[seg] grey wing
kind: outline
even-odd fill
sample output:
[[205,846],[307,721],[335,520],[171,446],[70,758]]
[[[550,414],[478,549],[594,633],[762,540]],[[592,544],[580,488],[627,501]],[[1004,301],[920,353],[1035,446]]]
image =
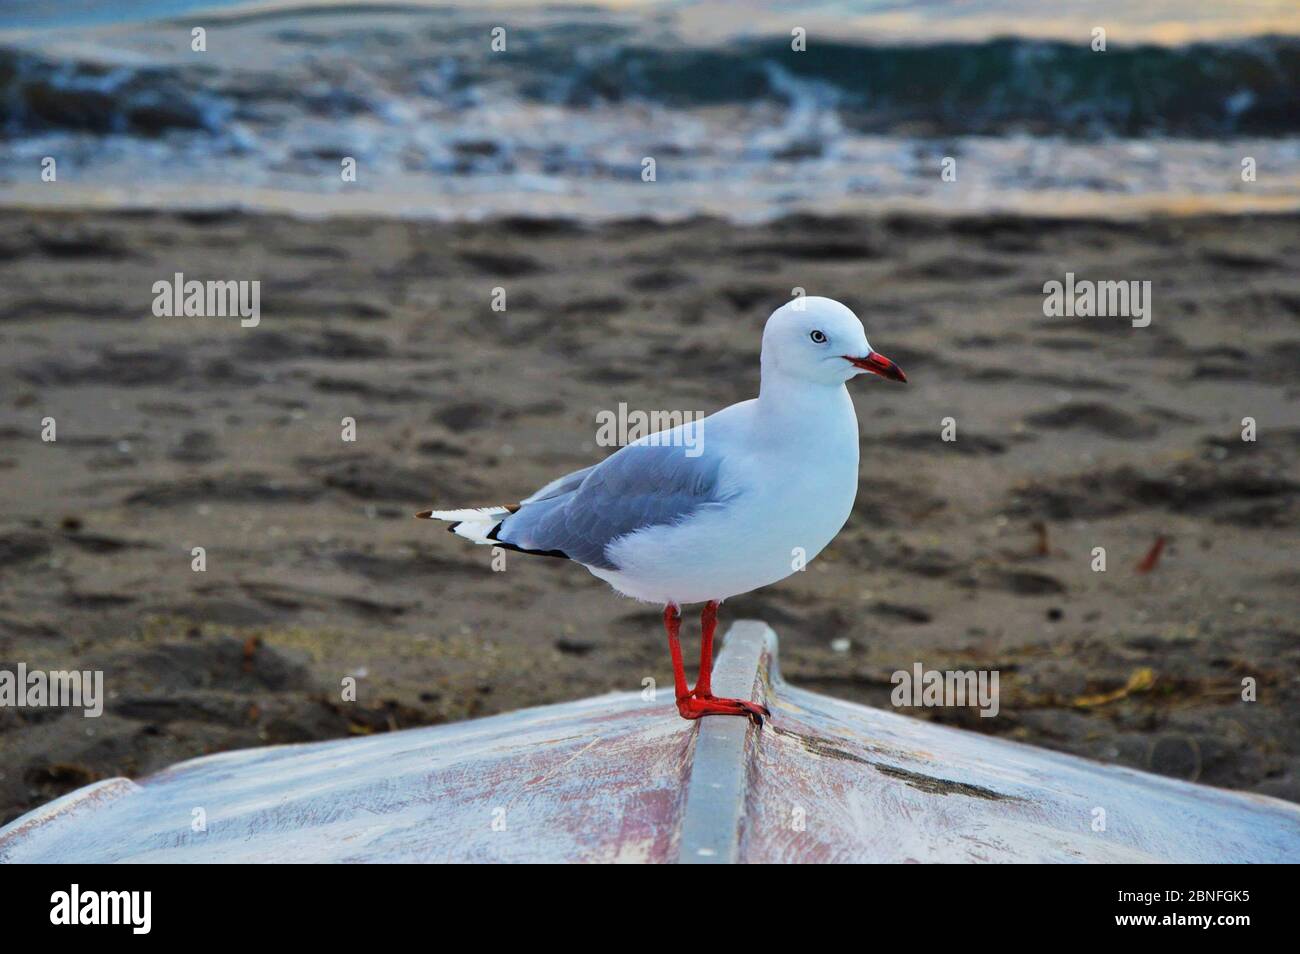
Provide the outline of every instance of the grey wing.
[[634,444],[624,447],[599,464],[552,482],[522,503],[520,509],[503,520],[493,533],[496,540],[526,551],[562,555],[587,565],[616,570],[605,551],[612,541],[642,528],[679,522],[706,506],[720,504],[727,498],[718,482],[719,461],[706,455],[688,458],[683,447]]
[[575,491],[585,477],[599,465],[592,465],[563,476],[547,484],[528,497],[520,501],[521,506]]

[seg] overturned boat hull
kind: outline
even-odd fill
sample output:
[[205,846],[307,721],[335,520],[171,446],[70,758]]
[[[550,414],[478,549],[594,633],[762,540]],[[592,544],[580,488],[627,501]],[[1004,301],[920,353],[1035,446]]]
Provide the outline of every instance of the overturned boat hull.
[[460,723],[354,739],[236,751],[185,762],[143,780],[112,779],[75,791],[0,828],[0,860],[8,862],[813,862],[1300,862],[1300,806],[1261,796],[1195,785],[941,726],[799,690],[779,678],[776,634],[759,622],[734,625],[714,670],[715,692],[766,702],[774,716],[761,731],[738,717],[680,721],[670,694],[621,693]]

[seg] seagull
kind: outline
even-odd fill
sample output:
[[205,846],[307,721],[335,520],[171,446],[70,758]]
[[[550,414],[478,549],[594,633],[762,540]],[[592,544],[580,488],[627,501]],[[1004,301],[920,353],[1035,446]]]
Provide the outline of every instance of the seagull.
[[[899,383],[907,380],[899,366],[870,347],[861,321],[848,307],[830,298],[801,296],[775,310],[766,323],[762,337],[760,394],[702,419],[647,435],[624,446],[599,463],[558,478],[516,504],[472,509],[422,511],[416,516],[451,522],[450,531],[475,543],[575,561],[623,595],[661,605],[672,660],[677,709],[684,719],[713,715],[744,715],[761,727],[767,708],[748,700],[714,697],[711,687],[713,640],[719,606],[725,599],[773,584],[802,569],[829,544],[849,519],[858,486],[859,434],[855,410],[845,382],[867,372]],[[701,603],[701,659],[695,688],[687,688],[679,635],[683,605]]]

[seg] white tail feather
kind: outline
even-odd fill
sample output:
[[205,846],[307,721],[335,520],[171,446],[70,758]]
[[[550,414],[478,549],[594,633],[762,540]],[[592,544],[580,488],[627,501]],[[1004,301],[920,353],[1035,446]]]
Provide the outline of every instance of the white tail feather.
[[452,532],[477,544],[492,544],[496,542],[487,536],[510,511],[504,507],[490,507],[486,508],[466,509],[444,511],[426,511],[418,516],[452,522]]

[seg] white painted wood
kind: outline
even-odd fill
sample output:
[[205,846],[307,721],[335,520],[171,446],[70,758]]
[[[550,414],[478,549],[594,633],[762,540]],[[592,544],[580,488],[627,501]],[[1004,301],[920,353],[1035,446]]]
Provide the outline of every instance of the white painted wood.
[[[748,773],[752,760],[752,746],[762,741],[747,718],[704,718],[700,719],[680,825],[679,862],[693,864],[723,864],[739,862],[741,833],[747,804]],[[776,635],[765,623],[740,620],[727,634],[725,651],[718,657],[712,677],[714,693],[720,697],[748,699],[766,704],[766,691],[761,675],[767,671],[766,659],[776,651]]]
[[[716,691],[765,701],[774,714],[761,733],[740,717],[708,717],[692,724],[679,719],[669,693],[647,703],[638,693],[621,693],[450,725],[312,744],[244,750],[187,761],[139,782],[113,778],[74,792],[0,828],[0,862],[662,861],[697,860],[699,848],[712,849],[717,860],[768,861],[1078,862],[1300,862],[1300,806],[1257,795],[1224,791],[1085,760],[831,699],[784,684],[776,667],[774,635],[760,622],[735,625],[717,662]],[[207,831],[193,829],[195,807],[206,811]]]

